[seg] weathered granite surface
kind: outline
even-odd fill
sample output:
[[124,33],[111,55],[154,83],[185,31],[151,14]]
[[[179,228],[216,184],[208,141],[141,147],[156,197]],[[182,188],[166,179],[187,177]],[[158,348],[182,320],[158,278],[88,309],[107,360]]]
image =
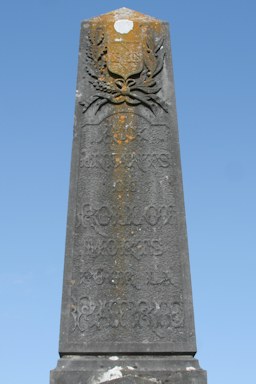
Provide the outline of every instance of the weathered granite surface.
[[140,384],[152,383],[175,384],[207,384],[206,372],[200,369],[197,359],[187,356],[162,356],[156,355],[138,356],[111,356],[102,357],[84,356],[72,356],[62,357],[59,361],[56,369],[52,371],[50,384],[98,384],[102,383],[121,384],[131,384],[135,383]]
[[[59,352],[61,357],[57,367],[51,374],[51,384],[118,382],[145,382],[154,378],[163,382],[201,384],[206,383],[205,373],[193,358],[196,348],[182,183],[174,90],[168,24],[130,10],[124,8],[82,23],[81,33],[70,188]],[[118,370],[119,376],[110,377],[107,372]],[[117,355],[118,363],[112,358]]]

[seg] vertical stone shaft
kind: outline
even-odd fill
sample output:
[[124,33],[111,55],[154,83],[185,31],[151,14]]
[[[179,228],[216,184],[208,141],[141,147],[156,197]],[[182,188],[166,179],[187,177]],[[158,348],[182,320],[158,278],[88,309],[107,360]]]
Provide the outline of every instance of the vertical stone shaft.
[[73,146],[61,322],[60,343],[60,361],[57,367],[51,374],[51,384],[60,384],[104,382],[110,380],[132,381],[156,379],[165,381],[168,377],[176,383],[206,383],[205,375],[194,358],[196,347],[182,184],[177,125],[168,24],[130,10],[124,8],[82,23],[79,59],[77,96]]

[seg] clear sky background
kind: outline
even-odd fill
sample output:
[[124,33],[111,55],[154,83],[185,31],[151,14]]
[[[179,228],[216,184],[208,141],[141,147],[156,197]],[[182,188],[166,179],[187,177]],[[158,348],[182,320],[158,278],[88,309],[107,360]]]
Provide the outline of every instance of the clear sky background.
[[256,281],[255,228],[256,206],[256,153],[255,149],[256,135],[256,0],[153,0],[122,1],[82,0],[15,0],[1,2],[0,9],[1,68],[0,73],[0,121],[1,191],[0,292],[1,304],[0,327],[0,382],[11,384],[49,384],[49,372],[57,363],[61,294],[74,107],[80,21],[125,6],[170,22],[186,209],[198,350],[197,356],[202,367],[207,370],[209,384],[239,384],[255,382],[256,309],[255,305]]

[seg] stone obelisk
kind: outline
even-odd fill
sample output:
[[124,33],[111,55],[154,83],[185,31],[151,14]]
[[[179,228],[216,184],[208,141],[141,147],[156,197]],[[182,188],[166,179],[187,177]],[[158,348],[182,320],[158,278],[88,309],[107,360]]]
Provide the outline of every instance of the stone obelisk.
[[206,384],[206,375],[195,358],[196,346],[182,183],[169,32],[169,24],[125,8],[115,11],[83,22],[81,28],[77,90],[69,201],[60,339],[60,359],[56,368],[51,373],[51,384],[62,384],[135,383]]

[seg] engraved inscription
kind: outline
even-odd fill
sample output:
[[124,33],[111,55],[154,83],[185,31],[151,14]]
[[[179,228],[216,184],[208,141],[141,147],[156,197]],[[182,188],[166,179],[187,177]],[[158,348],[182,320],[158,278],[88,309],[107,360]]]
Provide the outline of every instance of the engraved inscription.
[[113,184],[113,188],[118,192],[136,192],[136,185],[135,181],[128,181],[128,182],[121,179],[117,179]]
[[104,231],[104,227],[110,226],[136,226],[147,225],[153,227],[157,225],[161,227],[171,223],[173,217],[174,205],[163,205],[159,207],[152,205],[145,207],[125,204],[123,205],[122,214],[108,205],[104,205],[98,208],[90,204],[86,203],[81,206],[81,208],[77,214],[77,227],[81,225],[85,228],[91,228],[97,233],[103,236],[108,236]]
[[[120,74],[124,78],[130,77],[132,74],[136,74],[141,72],[143,68],[143,63],[141,42],[139,40],[135,42],[127,42],[123,43],[112,41],[108,43],[108,50],[107,57],[108,67],[111,72]],[[124,67],[124,62],[126,64]]]
[[[100,150],[104,147],[109,149],[109,144],[131,144],[131,150],[135,149],[136,146],[140,148],[139,153],[145,152],[145,148],[142,147],[149,143],[147,147],[148,153],[155,153],[157,147],[161,154],[161,148],[168,148],[167,143],[167,139],[170,135],[170,127],[166,124],[161,124],[153,125],[144,117],[139,114],[125,111],[120,111],[122,112],[112,114],[105,118],[99,125],[91,124],[85,124],[82,126],[81,139],[81,148],[86,148],[90,149],[91,145],[95,145],[94,149]],[[154,131],[158,130],[158,134],[154,136]],[[152,144],[152,151],[149,149]]]
[[90,141],[91,144],[102,144],[100,143],[108,144],[113,142],[118,144],[122,143],[127,144],[135,140],[138,141],[148,141],[144,132],[146,130],[145,126],[134,128],[131,121],[128,120],[126,115],[122,114],[119,119],[119,121],[115,121],[110,131],[108,124],[103,125],[99,137]]
[[88,153],[87,149],[82,149],[80,159],[80,168],[89,168],[100,169],[106,172],[121,167],[125,169],[138,170],[145,172],[152,170],[157,170],[163,168],[169,168],[171,164],[171,155],[168,151],[157,153],[158,152],[148,153],[121,153],[116,152],[110,153]]
[[85,237],[83,244],[83,248],[80,252],[81,257],[92,256],[95,258],[102,256],[114,256],[119,255],[128,256],[132,256],[138,260],[143,257],[150,256],[160,256],[164,254],[164,249],[162,241],[158,239],[140,239],[136,240],[130,239],[124,239],[120,244],[120,240],[110,239],[103,239],[96,237]]
[[118,298],[115,300],[103,300],[95,301],[89,296],[79,297],[78,303],[73,297],[72,313],[73,321],[73,332],[77,329],[81,332],[92,330],[96,333],[111,328],[117,328],[144,329],[152,331],[160,338],[165,337],[166,331],[175,328],[183,327],[183,320],[184,316],[182,307],[179,301],[173,301],[172,303],[143,300],[137,302],[124,300]]
[[101,285],[105,284],[113,286],[130,286],[138,290],[147,289],[147,286],[162,287],[168,286],[172,286],[178,288],[178,283],[177,278],[174,274],[170,269],[165,271],[148,271],[141,273],[139,273],[131,269],[125,271],[117,270],[109,270],[108,266],[100,264],[102,265],[96,265],[88,269],[82,273],[80,275],[79,285],[86,287],[92,284]]

